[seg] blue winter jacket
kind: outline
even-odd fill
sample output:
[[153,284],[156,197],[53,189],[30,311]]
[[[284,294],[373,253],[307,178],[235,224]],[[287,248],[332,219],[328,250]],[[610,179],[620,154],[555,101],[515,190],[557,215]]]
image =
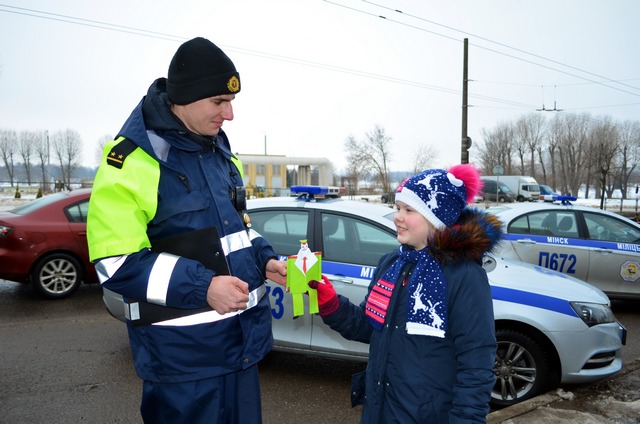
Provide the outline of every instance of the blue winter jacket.
[[[338,311],[323,317],[324,322],[348,339],[370,343],[368,365],[364,374],[354,376],[354,395],[363,399],[362,423],[406,424],[413,423],[477,423],[486,422],[491,391],[495,382],[493,367],[496,349],[492,296],[486,273],[479,263],[483,254],[491,250],[500,237],[500,224],[494,217],[476,211],[466,210],[456,226],[436,233],[436,238],[429,241],[433,254],[441,263],[447,283],[447,330],[444,338],[407,334],[406,327],[408,288],[402,282],[413,272],[414,264],[410,264],[401,272],[394,289],[383,328],[379,331],[373,329],[366,320],[364,306],[367,298],[359,305],[351,304],[347,298],[339,296],[340,304]],[[369,288],[369,293],[374,284],[399,256],[397,251],[381,258]],[[361,397],[359,390],[365,390]]]
[[[234,187],[244,185],[239,171],[231,161],[232,155],[227,137],[222,130],[215,138],[200,136],[190,132],[170,110],[165,88],[166,80],[161,78],[153,83],[146,96],[134,110],[119,133],[140,147],[119,159],[120,168],[109,165],[106,159],[110,148],[117,147],[115,143],[108,145],[96,178],[89,208],[88,237],[92,259],[98,262],[97,268],[109,277],[102,282],[104,287],[123,295],[128,302],[145,301],[175,308],[202,308],[207,306],[206,295],[211,279],[216,274],[195,260],[179,257],[168,271],[157,270],[158,253],[149,249],[153,241],[215,225],[225,248],[226,257],[231,273],[249,284],[250,291],[264,284],[266,263],[277,256],[266,240],[245,228],[242,215],[236,209],[230,195]],[[256,306],[239,315],[216,322],[207,322],[191,325],[160,325],[128,326],[131,347],[137,373],[145,380],[160,382],[190,381],[219,376],[255,365],[272,348],[271,315],[268,297],[264,295]],[[98,261],[107,257],[126,258],[111,275]],[[158,296],[157,279],[162,280],[162,293]]]

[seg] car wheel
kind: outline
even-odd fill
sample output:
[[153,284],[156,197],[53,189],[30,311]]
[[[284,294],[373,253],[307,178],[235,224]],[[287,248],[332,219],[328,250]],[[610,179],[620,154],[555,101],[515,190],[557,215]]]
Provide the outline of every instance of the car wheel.
[[540,394],[545,389],[545,383],[549,378],[549,365],[543,350],[539,343],[532,338],[518,331],[508,330],[496,330],[496,337],[498,345],[494,367],[496,382],[491,395],[491,405],[500,408],[515,404]]
[[82,280],[82,269],[80,264],[73,256],[62,253],[58,253],[47,256],[40,260],[33,270],[31,276],[31,281],[37,292],[47,298],[56,299],[67,297],[73,293],[79,286]]
[[505,197],[500,197],[499,200],[500,203],[505,203],[506,200]]

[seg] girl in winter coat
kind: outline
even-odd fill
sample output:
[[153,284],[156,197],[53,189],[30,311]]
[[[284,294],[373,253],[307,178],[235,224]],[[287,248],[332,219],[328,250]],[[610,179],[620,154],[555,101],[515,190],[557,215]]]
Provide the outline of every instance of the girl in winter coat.
[[457,165],[448,170],[437,169],[427,170],[406,180],[396,191],[397,213],[394,220],[398,233],[399,249],[381,258],[366,297],[360,305],[352,304],[347,298],[337,295],[328,279],[308,284],[318,290],[320,311],[323,321],[346,338],[370,344],[367,369],[363,374],[354,376],[354,404],[363,403],[361,423],[457,423],[486,422],[491,392],[495,382],[493,370],[496,348],[491,290],[486,273],[481,265],[483,255],[492,250],[501,238],[501,224],[495,216],[465,207],[481,189],[478,171],[472,165]]

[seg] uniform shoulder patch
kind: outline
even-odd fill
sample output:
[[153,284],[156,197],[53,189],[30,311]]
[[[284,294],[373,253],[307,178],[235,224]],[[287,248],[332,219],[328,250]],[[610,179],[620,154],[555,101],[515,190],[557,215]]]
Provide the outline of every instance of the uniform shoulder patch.
[[107,163],[108,164],[117,168],[120,169],[123,167],[124,162],[128,155],[132,153],[138,146],[132,141],[126,138],[123,139],[123,140],[113,146],[106,159]]

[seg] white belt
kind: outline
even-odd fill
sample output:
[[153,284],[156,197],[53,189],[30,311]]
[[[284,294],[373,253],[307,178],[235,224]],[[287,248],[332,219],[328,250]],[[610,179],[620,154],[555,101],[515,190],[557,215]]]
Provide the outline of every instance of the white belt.
[[151,325],[174,326],[186,326],[207,323],[211,323],[235,316],[256,306],[266,292],[266,284],[263,284],[249,293],[249,300],[245,309],[240,310],[223,314],[218,313],[214,310],[192,315],[154,323]]

